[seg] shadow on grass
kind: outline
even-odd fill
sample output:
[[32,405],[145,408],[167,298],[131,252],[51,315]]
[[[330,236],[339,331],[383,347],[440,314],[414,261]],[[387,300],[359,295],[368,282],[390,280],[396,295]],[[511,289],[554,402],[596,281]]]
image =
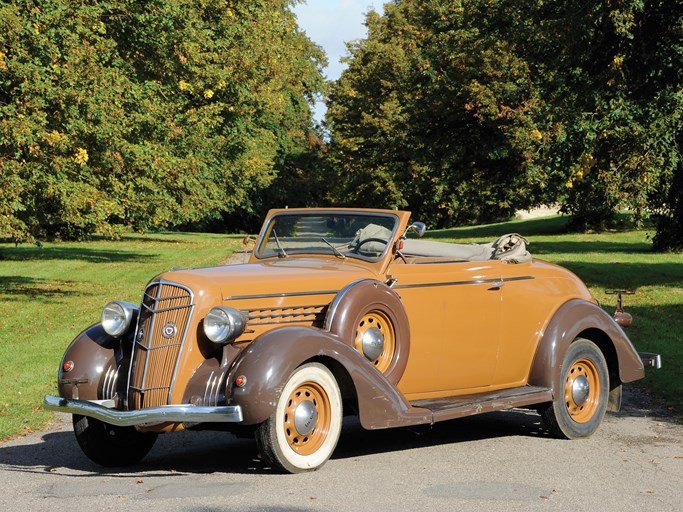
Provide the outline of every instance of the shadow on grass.
[[598,263],[578,261],[564,261],[560,260],[555,262],[577,274],[589,287],[613,289],[617,288],[635,291],[644,286],[659,286],[675,288],[683,288],[683,264],[668,262],[636,263],[620,262]]
[[193,242],[192,237],[193,233],[188,233],[184,240],[182,236],[184,233],[172,233],[166,234],[150,233],[152,234],[136,235],[127,235],[120,240],[112,241],[107,241],[111,243],[120,243],[124,244],[127,242],[132,242],[144,244],[189,244]]
[[144,243],[159,243],[182,244],[192,243],[197,240],[192,239],[212,240],[218,243],[240,241],[244,238],[245,234],[223,234],[207,233],[185,232],[157,232],[159,233],[136,234],[125,235],[120,242],[132,241]]
[[0,248],[0,260],[9,261],[37,261],[60,260],[77,260],[95,263],[126,262],[133,262],[148,261],[156,259],[155,255],[146,254],[120,250],[109,250],[93,249],[78,247],[66,247],[62,246],[46,247],[41,248],[33,246],[21,246],[17,247],[4,247]]
[[4,300],[13,301],[27,301],[40,300],[46,302],[59,302],[59,299],[77,295],[79,296],[88,295],[82,288],[82,283],[73,281],[38,279],[24,276],[0,276],[0,296],[5,295]]
[[638,254],[652,254],[651,244],[644,242],[632,242],[595,240],[577,241],[531,241],[529,248],[533,254],[572,254],[595,253],[615,253]]

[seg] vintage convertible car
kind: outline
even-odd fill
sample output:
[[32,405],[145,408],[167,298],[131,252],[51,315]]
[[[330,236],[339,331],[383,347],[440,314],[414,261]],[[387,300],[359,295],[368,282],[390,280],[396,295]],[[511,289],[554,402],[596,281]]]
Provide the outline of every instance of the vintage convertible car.
[[187,429],[211,429],[253,434],[265,463],[285,472],[316,470],[328,460],[338,443],[343,414],[356,414],[365,429],[421,425],[497,410],[522,407],[537,408],[551,433],[568,439],[589,436],[596,430],[607,410],[620,407],[622,384],[644,377],[644,364],[621,328],[599,305],[581,281],[568,270],[532,257],[522,236],[509,234],[490,244],[452,244],[419,240],[426,228],[422,223],[409,224],[410,212],[366,209],[283,209],[270,211],[246,263],[196,269],[172,269],[149,281],[139,306],[118,300],[105,305],[101,321],[82,332],[66,350],[58,374],[59,397],[45,396],[46,408],[73,414],[75,437],[86,456],[104,467],[135,463],[147,454],[159,433]]

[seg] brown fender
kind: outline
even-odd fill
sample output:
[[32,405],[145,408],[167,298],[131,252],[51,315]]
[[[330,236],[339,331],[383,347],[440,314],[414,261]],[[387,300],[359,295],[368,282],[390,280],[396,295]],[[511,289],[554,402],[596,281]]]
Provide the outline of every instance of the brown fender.
[[[115,364],[116,349],[121,345],[119,339],[112,337],[106,333],[100,324],[95,324],[80,333],[71,343],[65,352],[60,365],[58,376],[58,389],[60,397],[87,400],[96,400],[101,398],[98,394],[104,373],[107,369]],[[64,364],[67,360],[73,362],[73,369],[69,372],[64,371]]]
[[610,375],[618,376],[619,382],[612,382],[612,386],[640,379],[644,376],[644,367],[641,360],[629,339],[619,325],[599,306],[585,300],[575,299],[567,302],[558,309],[546,327],[536,352],[530,373],[528,383],[534,386],[550,387],[557,398],[557,391],[563,389],[560,380],[560,370],[568,347],[578,337],[589,339],[597,344],[603,352],[610,368]]
[[[300,365],[311,360],[320,361],[331,369],[341,387],[345,381],[350,380],[357,394],[360,422],[365,429],[376,429],[433,422],[431,411],[412,407],[403,396],[377,369],[352,347],[336,335],[322,330],[308,327],[284,327],[267,332],[255,340],[239,356],[228,377],[231,398],[229,404],[241,406],[245,424],[258,424],[266,420],[274,411],[281,391],[291,373]],[[246,384],[241,388],[234,384],[236,376],[246,376]]]
[[384,373],[385,378],[393,384],[397,384],[405,371],[408,359],[410,347],[410,330],[408,318],[401,300],[397,293],[384,283],[370,279],[363,279],[349,284],[338,293],[328,310],[324,325],[325,329],[338,336],[346,343],[353,347],[356,332],[356,328],[363,315],[372,310],[379,310],[385,313],[392,322],[396,337],[396,347],[394,356],[389,366]]

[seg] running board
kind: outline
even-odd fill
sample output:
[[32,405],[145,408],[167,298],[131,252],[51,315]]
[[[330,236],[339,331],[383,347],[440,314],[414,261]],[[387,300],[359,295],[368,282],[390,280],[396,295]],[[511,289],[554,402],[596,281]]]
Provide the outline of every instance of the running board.
[[469,395],[433,399],[419,400],[410,402],[411,406],[432,411],[433,422],[449,420],[487,412],[502,410],[548,402],[553,400],[552,390],[544,387],[526,386],[522,387]]

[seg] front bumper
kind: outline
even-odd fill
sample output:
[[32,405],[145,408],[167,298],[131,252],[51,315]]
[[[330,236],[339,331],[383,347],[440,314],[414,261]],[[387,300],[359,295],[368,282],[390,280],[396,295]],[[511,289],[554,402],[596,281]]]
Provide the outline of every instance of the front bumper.
[[64,413],[76,414],[91,417],[113,425],[122,426],[153,425],[164,423],[237,423],[243,421],[241,406],[218,406],[214,407],[183,405],[173,405],[129,411],[123,411],[112,409],[97,403],[85,400],[77,400],[47,395],[44,399],[44,405],[46,409]]

